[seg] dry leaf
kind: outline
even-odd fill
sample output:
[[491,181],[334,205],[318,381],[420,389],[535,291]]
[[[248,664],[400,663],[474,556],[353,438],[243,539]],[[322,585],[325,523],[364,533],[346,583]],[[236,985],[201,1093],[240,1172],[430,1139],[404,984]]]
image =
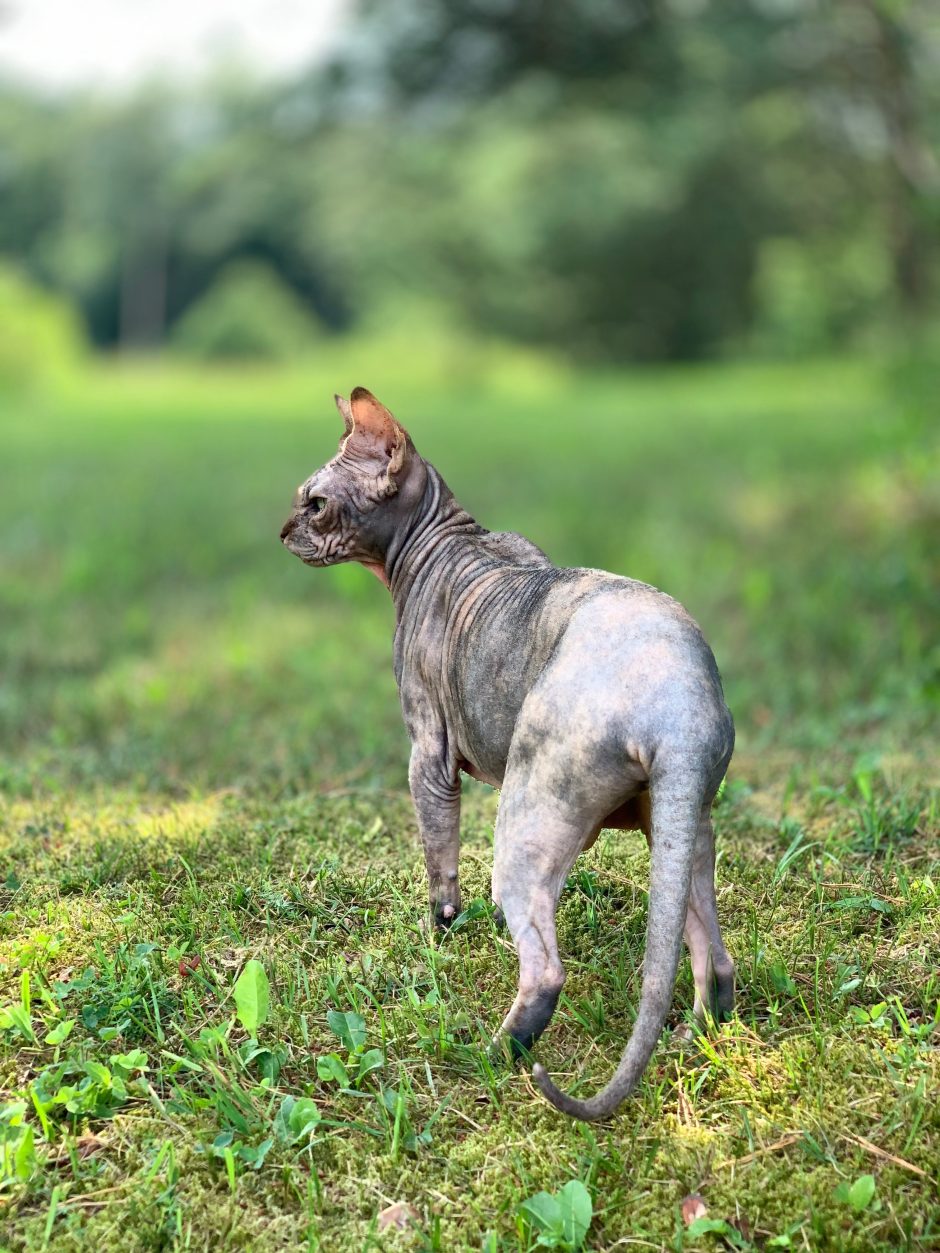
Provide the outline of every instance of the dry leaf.
[[201,964],[201,959],[199,955],[194,953],[188,956],[185,955],[180,958],[178,965],[179,975],[182,977],[187,977],[193,973]]
[[411,1223],[417,1223],[419,1219],[418,1213],[412,1206],[405,1202],[397,1202],[383,1209],[378,1216],[378,1230],[382,1231],[392,1227],[399,1229],[404,1229]]
[[752,1238],[750,1224],[747,1218],[743,1216],[730,1217],[726,1220],[730,1226],[736,1229],[742,1236],[746,1242],[750,1243]]
[[683,1221],[688,1226],[698,1219],[705,1217],[707,1214],[707,1208],[702,1197],[698,1194],[690,1194],[682,1200],[681,1210]]

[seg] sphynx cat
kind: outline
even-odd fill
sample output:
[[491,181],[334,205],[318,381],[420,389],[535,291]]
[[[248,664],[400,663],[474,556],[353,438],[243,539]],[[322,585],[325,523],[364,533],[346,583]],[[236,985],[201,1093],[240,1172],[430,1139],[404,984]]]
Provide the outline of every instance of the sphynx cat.
[[592,845],[602,828],[643,830],[651,849],[647,939],[637,1020],[614,1076],[598,1094],[581,1101],[559,1090],[539,1064],[532,1072],[547,1100],[569,1115],[588,1121],[607,1117],[636,1086],[662,1033],[671,1002],[684,933],[690,952],[696,992],[695,1013],[726,1016],[734,1004],[734,968],[722,941],[716,910],[711,805],[733,754],[734,731],[713,655],[695,622],[677,602],[649,585],[603,571],[555,567],[541,550],[519,534],[487,532],[458,504],[437,470],[419,455],[406,431],[372,394],[362,387],[335,401],[346,426],[337,454],[299,487],[280,538],[288,549],[312,567],[358,560],[379,577],[391,593],[396,613],[394,664],[404,719],[412,744],[409,779],[426,860],[433,919],[444,927],[459,914],[458,851],[461,770],[501,790],[495,833],[492,896],[512,935],[519,957],[519,990],[501,1028],[516,1055],[527,1053],[552,1018],[566,976],[556,944],[555,914],[559,896],[578,853]]

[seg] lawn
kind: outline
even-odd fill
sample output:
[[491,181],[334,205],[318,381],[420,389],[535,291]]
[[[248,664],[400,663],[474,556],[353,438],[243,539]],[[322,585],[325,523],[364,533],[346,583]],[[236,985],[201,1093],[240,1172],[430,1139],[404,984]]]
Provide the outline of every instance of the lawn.
[[[196,373],[150,365],[100,367],[47,393],[0,400],[4,467],[0,517],[0,1249],[525,1250],[553,1238],[523,1201],[580,1180],[593,1202],[584,1248],[940,1249],[940,874],[937,742],[940,503],[934,376],[872,360],[591,374],[491,350],[453,360],[403,349],[369,361],[345,351],[304,371]],[[569,1123],[540,1100],[526,1073],[488,1062],[484,1046],[514,997],[516,960],[487,907],[494,792],[465,784],[462,873],[467,910],[447,936],[428,935],[423,867],[406,785],[407,746],[391,671],[392,610],[384,588],[360,567],[310,571],[283,551],[276,536],[297,483],[333,452],[342,429],[330,395],[363,383],[392,408],[465,505],[489,527],[524,531],[559,563],[601,566],[655,583],[684,601],[713,643],[740,736],[717,812],[719,912],[738,971],[737,1016],[684,1048],[665,1037],[638,1092],[606,1126]],[[647,856],[641,835],[608,833],[578,862],[559,907],[559,936],[569,982],[537,1055],[568,1088],[587,1095],[611,1074],[636,1009],[643,944]],[[692,1006],[691,972],[684,961],[675,996],[676,1023]],[[397,1202],[414,1218],[402,1231],[378,1216]],[[687,1226],[682,1201],[699,1193],[705,1218]]]

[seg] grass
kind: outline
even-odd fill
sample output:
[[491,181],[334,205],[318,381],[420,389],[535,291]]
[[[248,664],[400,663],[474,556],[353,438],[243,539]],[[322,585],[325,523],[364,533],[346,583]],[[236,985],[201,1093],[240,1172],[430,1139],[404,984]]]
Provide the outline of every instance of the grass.
[[[343,359],[299,374],[192,373],[149,366],[101,369],[55,392],[3,402],[6,479],[0,499],[0,1090],[0,1249],[532,1249],[540,1233],[521,1203],[580,1179],[594,1202],[584,1248],[940,1248],[940,1054],[940,869],[937,850],[937,430],[928,420],[935,379],[862,361],[585,376],[494,351],[472,360],[413,360],[414,352],[367,369]],[[389,402],[465,504],[489,526],[524,530],[561,563],[606,566],[659,584],[684,601],[713,641],[739,728],[739,749],[718,808],[719,907],[740,983],[737,1017],[681,1051],[665,1039],[638,1093],[606,1127],[565,1122],[540,1100],[525,1073],[492,1066],[483,1047],[514,996],[515,958],[486,906],[495,794],[467,783],[462,831],[465,916],[444,938],[424,929],[425,885],[405,779],[407,751],[390,668],[391,609],[381,586],[358,567],[313,573],[281,552],[276,536],[296,483],[331,453],[341,429],[328,395],[362,381]],[[647,860],[640,836],[607,834],[578,862],[560,906],[559,931],[570,979],[538,1057],[570,1087],[587,1094],[608,1077],[632,1023],[642,956]],[[249,1033],[236,1012],[235,981],[252,958],[267,971],[271,1010]],[[411,1206],[413,1224],[379,1230],[379,1213],[397,1201]],[[691,975],[684,962],[675,998],[677,1021],[692,1005]],[[708,1215],[687,1227],[680,1205],[697,1192]]]

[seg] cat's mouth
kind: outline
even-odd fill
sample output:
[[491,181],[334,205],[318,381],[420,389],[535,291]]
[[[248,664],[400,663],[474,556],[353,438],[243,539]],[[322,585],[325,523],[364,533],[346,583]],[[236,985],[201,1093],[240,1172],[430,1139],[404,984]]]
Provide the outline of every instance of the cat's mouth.
[[336,563],[337,559],[335,555],[328,555],[311,546],[309,536],[305,536],[299,524],[301,520],[298,516],[292,514],[284,524],[280,531],[280,538],[283,545],[290,552],[301,560],[306,565],[317,568],[323,568]]
[[283,545],[292,553],[308,564],[321,564],[316,556],[312,554],[296,533],[297,518],[292,515],[285,523],[280,532],[280,538]]

